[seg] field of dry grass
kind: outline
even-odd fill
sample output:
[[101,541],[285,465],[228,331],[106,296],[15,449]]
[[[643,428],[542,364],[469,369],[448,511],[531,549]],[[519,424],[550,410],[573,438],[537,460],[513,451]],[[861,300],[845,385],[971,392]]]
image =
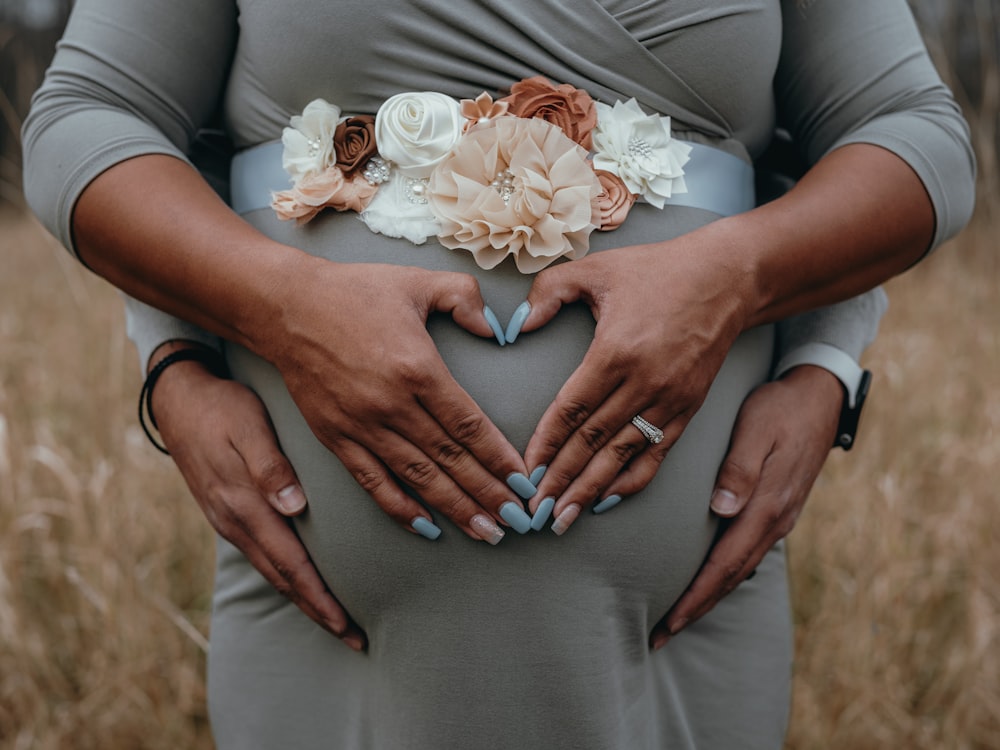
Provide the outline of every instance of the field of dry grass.
[[[4,273],[0,277],[0,749],[5,750],[207,748],[203,671],[212,551],[209,529],[167,460],[150,449],[135,422],[134,403],[139,384],[133,352],[124,341],[119,299],[106,285],[83,272],[33,221],[11,211],[0,215]],[[996,226],[981,222],[954,244],[889,286],[892,308],[867,362],[878,374],[858,447],[851,454],[834,453],[790,543],[798,639],[793,721],[787,747],[801,750],[845,748],[984,749],[1000,747],[1000,518],[996,479],[1000,456],[1000,263],[996,251]]]

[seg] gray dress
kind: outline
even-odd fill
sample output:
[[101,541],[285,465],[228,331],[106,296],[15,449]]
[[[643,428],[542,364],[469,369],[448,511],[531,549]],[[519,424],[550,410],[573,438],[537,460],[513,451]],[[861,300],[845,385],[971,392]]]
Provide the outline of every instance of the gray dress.
[[[353,653],[280,598],[232,547],[220,542],[209,671],[211,720],[221,748],[772,748],[780,745],[786,718],[791,652],[782,549],[771,552],[754,580],[740,587],[709,618],[655,654],[647,650],[647,634],[693,577],[717,531],[707,501],[740,403],[771,371],[775,334],[770,326],[746,332],[735,344],[707,400],[648,488],[605,517],[583,517],[566,536],[511,534],[495,549],[450,529],[434,544],[394,526],[311,434],[272,367],[243,349],[227,349],[234,373],[260,393],[311,502],[297,528],[326,581],[370,638],[368,653]],[[634,97],[646,111],[669,114],[680,137],[711,144],[750,161],[766,147],[780,115],[811,162],[843,143],[866,142],[892,149],[915,168],[935,204],[938,242],[962,225],[971,207],[971,159],[963,121],[930,65],[903,0],[817,0],[804,8],[775,0],[677,1],[399,0],[376,2],[169,0],[142,3],[78,0],[69,30],[26,128],[28,199],[54,232],[71,246],[70,215],[76,196],[97,173],[132,155],[151,153],[185,154],[192,136],[223,100],[226,126],[239,147],[270,141],[309,100],[322,96],[350,113],[373,113],[381,101],[400,91],[435,90],[463,99],[535,74],[579,86],[605,102]],[[541,413],[586,351],[594,326],[585,308],[563,310],[551,324],[503,349],[434,318],[429,328],[454,375],[520,450]],[[525,295],[531,280],[508,264],[483,273],[466,253],[372,235],[353,215],[329,213],[300,229],[263,210],[246,218],[275,239],[336,260],[397,263],[475,273],[488,303],[505,320]],[[699,209],[637,207],[622,229],[593,237],[592,251],[677,236],[716,218]]]

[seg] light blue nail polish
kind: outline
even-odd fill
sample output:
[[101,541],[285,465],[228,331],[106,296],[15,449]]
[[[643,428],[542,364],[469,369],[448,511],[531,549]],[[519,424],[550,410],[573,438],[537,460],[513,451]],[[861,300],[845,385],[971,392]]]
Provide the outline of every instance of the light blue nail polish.
[[520,473],[514,472],[507,477],[506,482],[510,488],[518,494],[521,498],[527,500],[536,495],[537,489],[534,484],[530,481],[528,477]]
[[498,319],[489,306],[485,306],[483,310],[483,315],[494,334],[498,342],[501,346],[505,345],[506,341],[504,333]]
[[514,343],[518,336],[524,323],[531,311],[531,306],[526,300],[516,309],[511,318],[506,329],[505,340],[509,343]]
[[542,480],[547,470],[547,465],[540,465],[532,471],[529,477],[529,480],[536,488]]
[[550,517],[555,504],[555,497],[547,497],[541,501],[531,521],[531,528],[536,531],[540,531],[548,521]]
[[411,524],[412,528],[422,536],[430,540],[436,540],[442,533],[441,529],[432,522],[424,517],[416,517]]
[[517,502],[508,502],[501,507],[499,511],[501,517],[510,524],[513,529],[521,534],[527,533],[531,528],[532,519]]
[[609,496],[593,507],[592,512],[595,514],[601,514],[615,507],[621,502],[622,498],[620,495],[614,494]]

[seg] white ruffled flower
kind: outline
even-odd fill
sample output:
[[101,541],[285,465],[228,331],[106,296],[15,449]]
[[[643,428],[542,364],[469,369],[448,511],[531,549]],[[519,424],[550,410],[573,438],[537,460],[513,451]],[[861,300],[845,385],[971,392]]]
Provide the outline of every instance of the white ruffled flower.
[[460,138],[465,120],[462,116],[459,103],[446,95],[434,92],[399,93],[385,101],[377,112],[375,126],[376,143],[381,156],[395,164],[398,173],[410,178],[427,178],[438,164],[450,151]]
[[340,108],[321,99],[316,99],[308,104],[301,115],[292,117],[290,121],[291,127],[284,128],[282,135],[283,150],[282,165],[292,178],[293,183],[297,184],[304,177],[317,174],[335,163],[334,136],[341,114]]
[[595,169],[608,171],[619,176],[630,192],[642,196],[648,203],[662,209],[665,200],[675,193],[687,193],[683,166],[689,159],[690,146],[671,137],[669,117],[644,114],[634,98],[626,102],[617,101],[613,107],[597,102],[597,124],[592,135],[594,154],[593,163]]
[[427,201],[420,195],[415,195],[415,187],[423,193],[427,190],[424,181],[405,177],[394,173],[388,181],[380,185],[375,195],[360,216],[370,230],[376,233],[395,238],[404,238],[417,245],[423,244],[429,237],[437,235],[440,230],[440,223],[433,213]]

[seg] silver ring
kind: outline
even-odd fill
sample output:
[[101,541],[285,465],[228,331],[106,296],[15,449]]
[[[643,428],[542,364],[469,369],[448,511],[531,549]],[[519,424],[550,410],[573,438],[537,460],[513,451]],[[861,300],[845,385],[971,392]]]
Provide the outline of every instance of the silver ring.
[[660,443],[664,437],[664,432],[640,416],[637,415],[632,418],[631,422],[651,444],[655,445]]

